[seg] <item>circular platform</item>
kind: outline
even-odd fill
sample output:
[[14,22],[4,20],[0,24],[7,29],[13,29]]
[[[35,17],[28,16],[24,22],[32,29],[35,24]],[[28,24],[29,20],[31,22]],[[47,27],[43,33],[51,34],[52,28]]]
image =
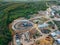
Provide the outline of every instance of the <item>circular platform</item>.
[[33,23],[31,21],[27,20],[15,20],[12,24],[12,29],[16,31],[23,31],[24,29],[24,31],[32,29],[33,25]]

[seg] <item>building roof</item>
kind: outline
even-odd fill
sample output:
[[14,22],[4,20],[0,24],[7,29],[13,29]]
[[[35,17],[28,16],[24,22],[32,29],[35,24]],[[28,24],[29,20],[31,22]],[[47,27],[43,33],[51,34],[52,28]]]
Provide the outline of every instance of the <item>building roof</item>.
[[45,23],[43,24],[38,25],[38,27],[41,27],[39,28],[44,27],[48,26],[49,25]]
[[60,35],[60,31],[57,30],[55,31],[52,33],[51,32],[52,37],[56,40],[59,39],[60,41],[59,37]]
[[55,33],[60,35],[60,31],[56,31]]
[[57,42],[60,43],[60,39],[57,39]]
[[56,37],[56,33],[54,32],[50,34],[54,37],[55,35]]

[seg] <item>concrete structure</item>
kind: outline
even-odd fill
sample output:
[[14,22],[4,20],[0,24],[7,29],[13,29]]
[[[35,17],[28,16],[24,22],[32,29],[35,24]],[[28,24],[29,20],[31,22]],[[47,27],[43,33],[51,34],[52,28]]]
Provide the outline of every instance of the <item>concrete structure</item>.
[[17,38],[16,43],[17,45],[21,45],[19,38],[18,40]]
[[48,24],[44,23],[39,25],[38,24],[38,28],[44,28],[48,27]]
[[28,20],[15,20],[12,24],[12,29],[17,32],[22,32],[27,31],[31,29],[32,29],[33,25],[33,23]]

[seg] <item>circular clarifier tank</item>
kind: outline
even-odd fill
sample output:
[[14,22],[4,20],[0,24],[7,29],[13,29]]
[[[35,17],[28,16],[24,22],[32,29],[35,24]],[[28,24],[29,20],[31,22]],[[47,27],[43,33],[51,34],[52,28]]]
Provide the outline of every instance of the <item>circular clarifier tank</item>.
[[12,25],[12,29],[16,31],[18,30],[21,31],[25,30],[29,30],[33,27],[33,23],[31,21],[27,20],[15,20]]

